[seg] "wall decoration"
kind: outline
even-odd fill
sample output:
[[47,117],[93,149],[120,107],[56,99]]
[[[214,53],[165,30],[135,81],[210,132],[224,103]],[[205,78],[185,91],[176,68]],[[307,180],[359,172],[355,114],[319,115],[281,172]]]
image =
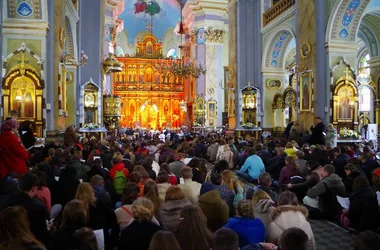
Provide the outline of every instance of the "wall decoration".
[[312,71],[309,71],[302,73],[300,77],[300,111],[311,111],[312,107],[312,80],[313,82],[312,75]]
[[209,126],[214,126],[214,124],[216,117],[217,113],[216,108],[216,101],[208,101],[208,118]]
[[137,0],[134,5],[134,14],[141,17],[152,17],[156,15],[164,15],[165,13],[156,0]]
[[206,41],[206,35],[205,30],[206,29],[202,28],[198,30],[197,36],[196,40],[197,44],[204,44]]
[[66,39],[66,35],[64,27],[63,29],[62,27],[59,31],[59,42],[61,49],[64,49],[65,47]]
[[281,80],[277,79],[268,79],[266,83],[267,88],[271,90],[277,90],[281,88],[282,87],[282,83]]
[[301,48],[301,49],[300,53],[302,58],[304,59],[308,58],[311,52],[311,45],[308,43],[304,43]]
[[31,16],[33,12],[33,10],[31,6],[28,2],[24,1],[20,2],[17,8],[17,12],[20,16],[27,17]]

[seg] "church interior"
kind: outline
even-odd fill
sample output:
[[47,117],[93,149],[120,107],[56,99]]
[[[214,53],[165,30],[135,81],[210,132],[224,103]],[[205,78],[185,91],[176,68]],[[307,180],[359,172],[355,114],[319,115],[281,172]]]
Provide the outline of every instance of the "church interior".
[[4,0],[0,7],[1,56],[2,62],[1,79],[1,116],[4,120],[12,109],[18,111],[20,121],[30,120],[37,137],[45,137],[63,130],[72,123],[80,128],[93,123],[105,128],[177,129],[218,129],[223,127],[230,131],[247,129],[281,135],[289,122],[297,120],[305,130],[312,125],[315,117],[320,117],[326,124],[331,123],[339,130],[345,129],[359,132],[361,128],[369,124],[379,124],[380,108],[379,98],[380,92],[380,0],[303,1],[279,0],[236,1],[232,0],[98,0]]

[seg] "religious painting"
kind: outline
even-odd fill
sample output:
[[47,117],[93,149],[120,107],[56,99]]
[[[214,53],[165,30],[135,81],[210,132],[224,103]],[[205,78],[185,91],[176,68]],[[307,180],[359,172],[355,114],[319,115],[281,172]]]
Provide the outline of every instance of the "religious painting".
[[353,91],[351,87],[345,86],[347,87],[341,87],[338,92],[338,120],[352,120],[353,107],[352,102],[354,95]]
[[35,86],[33,82],[28,78],[23,76],[15,79],[11,86],[11,91],[12,109],[18,111],[19,117],[24,118],[34,118],[35,98]]
[[252,109],[256,108],[256,95],[254,94],[249,94],[251,95],[246,95],[244,99],[244,108],[248,109]]
[[306,43],[302,45],[300,53],[302,58],[306,59],[307,58],[308,58],[311,52],[311,45],[308,43]]
[[268,79],[266,83],[267,88],[271,90],[277,90],[281,88],[282,87],[282,83],[281,80],[277,79]]
[[304,73],[300,76],[300,111],[311,111],[312,105],[312,73],[313,72],[309,71]]
[[208,117],[209,125],[212,126],[214,125],[214,121],[216,118],[216,101],[209,101],[208,104]]
[[150,55],[151,54],[152,54],[153,49],[151,41],[150,43],[149,41],[146,45],[146,54]]
[[256,123],[256,118],[255,120],[256,113],[253,111],[245,111],[244,113],[243,124],[245,124],[249,123],[254,124]]
[[235,115],[235,94],[234,90],[229,90],[228,93],[228,116],[230,117],[234,117]]
[[84,119],[85,124],[95,123],[95,110],[85,110],[85,121]]

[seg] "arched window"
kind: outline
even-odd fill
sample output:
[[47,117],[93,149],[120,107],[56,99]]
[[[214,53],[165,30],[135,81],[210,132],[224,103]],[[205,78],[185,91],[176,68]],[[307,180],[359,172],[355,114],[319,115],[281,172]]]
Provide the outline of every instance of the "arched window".
[[116,54],[115,52],[116,56],[117,57],[121,57],[125,56],[124,50],[121,46],[117,46],[116,49]]
[[371,111],[372,97],[371,89],[367,86],[364,85],[359,87],[359,111],[363,112],[367,112]]
[[359,61],[359,68],[365,68],[366,70],[366,72],[369,76],[370,74],[370,70],[369,65],[367,61],[370,60],[370,56],[368,52],[364,53],[361,57]]
[[175,59],[177,55],[176,52],[177,51],[173,48],[169,49],[167,53],[167,57],[173,57]]

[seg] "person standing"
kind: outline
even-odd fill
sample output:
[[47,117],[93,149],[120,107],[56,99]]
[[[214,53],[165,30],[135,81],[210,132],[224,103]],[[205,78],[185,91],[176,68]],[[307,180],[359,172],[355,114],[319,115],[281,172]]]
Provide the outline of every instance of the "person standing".
[[325,137],[324,139],[325,133],[325,125],[322,121],[320,117],[316,117],[316,124],[309,129],[313,132],[312,133],[310,140],[310,144],[313,145],[324,145]]

